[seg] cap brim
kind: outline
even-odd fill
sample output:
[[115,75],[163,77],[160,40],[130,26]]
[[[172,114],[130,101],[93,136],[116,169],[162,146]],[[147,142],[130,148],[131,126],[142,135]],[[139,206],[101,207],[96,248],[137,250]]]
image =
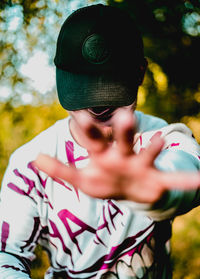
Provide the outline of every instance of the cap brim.
[[115,76],[110,77],[101,75],[89,75],[85,74],[73,73],[66,71],[64,71],[56,67],[56,79],[58,96],[61,106],[67,110],[77,110],[94,107],[105,106],[112,106],[117,107],[126,106],[131,104],[135,101],[138,87],[133,87],[131,82]]

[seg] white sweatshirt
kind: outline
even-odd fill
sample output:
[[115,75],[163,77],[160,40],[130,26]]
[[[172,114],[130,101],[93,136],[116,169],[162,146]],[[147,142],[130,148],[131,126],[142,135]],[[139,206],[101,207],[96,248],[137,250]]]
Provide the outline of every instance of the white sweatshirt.
[[[168,244],[171,236],[171,222],[176,215],[182,214],[199,205],[200,201],[200,194],[198,190],[190,191],[170,191],[159,201],[155,204],[139,204],[129,201],[122,201],[95,199],[88,196],[68,183],[60,180],[55,180],[34,168],[31,162],[35,160],[39,153],[44,153],[57,158],[64,163],[80,168],[84,167],[89,161],[87,150],[77,144],[69,132],[69,117],[58,122],[37,136],[31,141],[19,148],[12,154],[2,183],[0,201],[0,278],[24,279],[31,278],[28,269],[28,263],[34,259],[34,249],[39,242],[49,254],[51,266],[46,273],[45,279],[60,278],[111,278],[115,279],[146,278],[170,279],[171,275]],[[136,153],[149,144],[152,138],[157,132],[161,132],[165,140],[165,146],[155,162],[157,168],[163,171],[188,170],[200,170],[200,148],[194,139],[190,130],[183,124],[174,124],[168,125],[164,120],[135,111],[138,122],[138,132],[135,136],[137,140],[134,149]]]

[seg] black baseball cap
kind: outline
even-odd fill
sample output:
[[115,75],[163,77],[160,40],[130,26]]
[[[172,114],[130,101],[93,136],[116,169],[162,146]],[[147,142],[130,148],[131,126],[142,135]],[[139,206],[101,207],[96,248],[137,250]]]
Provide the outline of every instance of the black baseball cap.
[[136,99],[139,83],[140,64],[141,66],[144,60],[143,45],[142,39],[133,19],[128,13],[121,9],[116,7],[99,4],[84,7],[79,9],[74,12],[67,18],[62,26],[58,37],[56,53],[54,61],[56,68],[56,80],[58,96],[60,102],[63,107],[68,110],[77,110],[94,107],[107,106],[118,107],[132,104]]

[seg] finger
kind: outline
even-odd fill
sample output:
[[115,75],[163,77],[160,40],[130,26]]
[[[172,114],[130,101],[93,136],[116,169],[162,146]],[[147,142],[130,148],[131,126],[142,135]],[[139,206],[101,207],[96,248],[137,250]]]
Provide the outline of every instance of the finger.
[[166,189],[176,189],[189,190],[193,189],[200,188],[200,172],[177,172],[175,173],[163,173],[161,174],[162,184],[165,185]]
[[105,172],[101,170],[98,168],[94,168],[93,167],[92,172],[90,168],[85,168],[83,171],[81,180],[79,184],[77,186],[81,191],[90,196],[97,198],[107,198],[105,199],[112,198],[123,198],[124,188],[120,183],[119,178],[116,178],[116,179],[115,183],[113,180],[113,176],[109,173],[111,172]]
[[77,113],[76,118],[77,124],[80,129],[81,133],[81,137],[84,138],[85,144],[86,144],[86,148],[91,152],[96,153],[100,152],[106,149],[108,145],[107,141],[104,135],[99,126],[93,123],[90,118],[87,114],[87,112],[82,111],[81,115]]
[[120,153],[124,155],[129,155],[133,154],[133,147],[134,137],[136,130],[136,120],[134,116],[132,111],[128,111],[124,108],[120,108],[116,113],[114,117],[113,122],[114,131]]
[[165,142],[163,138],[161,136],[162,133],[160,132],[156,132],[153,136],[150,141],[151,141],[150,145],[145,149],[140,152],[139,156],[141,156],[142,160],[142,162],[146,165],[151,166],[153,165],[155,160],[159,154],[161,152]]
[[39,169],[44,172],[48,175],[53,178],[59,178],[64,180],[68,182],[73,185],[78,183],[79,177],[79,173],[77,169],[73,167],[69,167],[65,165],[61,162],[56,159],[44,154],[39,154],[33,164]]

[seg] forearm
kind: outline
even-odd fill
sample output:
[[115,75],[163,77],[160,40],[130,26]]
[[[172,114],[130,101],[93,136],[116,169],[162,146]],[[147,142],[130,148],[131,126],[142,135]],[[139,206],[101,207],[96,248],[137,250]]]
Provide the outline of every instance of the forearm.
[[[155,212],[158,210],[163,212],[163,216],[168,215],[170,216],[183,214],[187,212],[200,204],[200,193],[199,189],[191,190],[183,191],[185,190],[178,190],[174,189],[174,190],[166,192],[161,199],[152,206],[152,208]],[[199,161],[193,156],[183,151],[177,150],[179,151],[165,151],[160,154],[157,159],[155,163],[157,168],[163,171],[187,171],[185,172],[194,171],[199,171]]]
[[22,259],[21,260],[17,257],[13,255],[4,252],[0,252],[0,278],[3,279],[28,279],[32,278],[30,277],[28,264]]
[[[154,203],[139,203],[131,201],[125,200],[119,202],[124,204],[130,208],[135,211],[139,211],[150,217],[157,221],[167,219],[173,218],[178,215],[183,214],[189,211],[200,204],[200,193],[199,189],[191,190],[186,190],[188,191],[174,189],[174,190],[167,191]],[[199,171],[199,161],[193,156],[183,151],[171,151],[165,150],[158,156],[155,162],[156,167],[160,170],[166,172],[170,172],[181,171],[190,172]]]

